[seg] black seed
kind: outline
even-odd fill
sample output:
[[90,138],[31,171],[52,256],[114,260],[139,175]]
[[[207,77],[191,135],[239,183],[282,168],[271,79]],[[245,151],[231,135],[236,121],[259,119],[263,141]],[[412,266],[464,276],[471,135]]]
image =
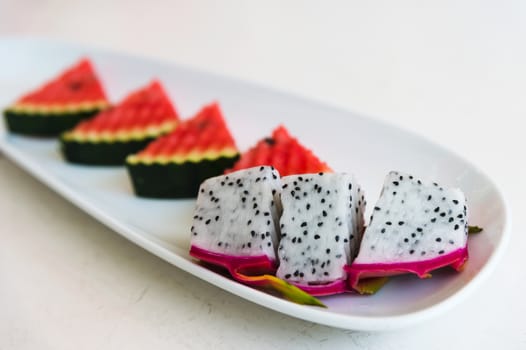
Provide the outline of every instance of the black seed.
[[404,225],[404,221],[399,221],[398,224],[400,226]]
[[288,184],[284,184],[282,187],[282,189],[284,189],[288,187]]
[[317,233],[315,236],[314,234],[314,239],[318,240],[319,238],[320,240],[320,237]]
[[444,252],[444,250],[441,250],[437,253],[439,254],[443,254]]
[[432,218],[430,221],[433,223],[436,222],[436,218]]
[[459,201],[455,199],[451,201],[453,202],[453,203],[457,205],[458,203],[459,205]]
[[399,184],[399,182],[397,181],[393,181],[393,184],[396,186],[400,185]]
[[216,223],[218,221],[220,217],[218,216],[216,216],[215,219]]
[[452,218],[451,216],[448,221],[449,221],[449,223],[453,222],[454,220],[453,216]]
[[258,210],[256,210],[255,214],[256,216],[259,215],[260,211]]
[[426,254],[425,250],[424,252],[423,250],[421,253],[422,256]]
[[412,233],[411,236],[413,238],[417,237],[416,236],[416,233]]
[[210,224],[211,220],[209,219],[208,220],[207,219],[205,223],[206,225]]
[[267,245],[269,247],[271,247],[271,242],[268,242]]
[[322,214],[325,218],[327,216],[327,212],[324,210],[323,209]]
[[419,227],[416,229],[418,232],[422,232],[423,231],[422,228]]
[[389,225],[392,225],[392,222],[388,221],[384,224],[391,226]]
[[323,197],[320,201],[321,203],[325,203],[326,201]]
[[336,235],[335,237],[335,241],[338,242],[339,242],[339,238],[340,239],[339,235]]
[[308,233],[308,232],[306,229],[304,232],[303,230],[303,235],[305,235],[305,237]]
[[289,279],[291,276],[291,274],[286,274],[285,277],[287,279]]
[[247,245],[248,248],[251,248],[251,242],[248,242]]
[[268,216],[271,214],[268,212],[264,212],[264,216]]
[[241,199],[244,204],[246,201],[246,197],[242,197]]
[[379,207],[374,207],[374,210],[379,211],[382,209]]
[[459,225],[457,223],[454,227],[454,230],[458,230],[459,229]]
[[436,213],[440,211],[440,207],[436,207],[434,210],[435,214]]
[[382,234],[386,232],[386,229],[384,228],[382,228],[381,232]]
[[393,196],[394,196],[398,193],[395,191],[392,192]]
[[247,222],[247,226],[251,225],[252,221],[253,220],[248,220]]
[[309,210],[311,206],[308,202],[306,205],[306,209]]
[[432,196],[430,195],[428,195],[427,199],[429,202],[432,198]]
[[328,247],[326,250],[327,255],[328,254],[330,254],[330,250],[331,251]]
[[316,273],[316,269],[314,268],[312,268],[311,273],[314,274]]
[[442,240],[439,236],[437,239],[436,237],[436,242],[441,242]]
[[323,224],[323,222],[320,222],[316,225],[319,227],[321,227]]
[[414,250],[410,250],[409,252],[410,254],[414,254]]
[[250,231],[252,237],[254,237],[256,233],[253,229],[251,232]]
[[409,241],[408,237],[407,239],[406,237],[404,240],[405,243],[408,243]]

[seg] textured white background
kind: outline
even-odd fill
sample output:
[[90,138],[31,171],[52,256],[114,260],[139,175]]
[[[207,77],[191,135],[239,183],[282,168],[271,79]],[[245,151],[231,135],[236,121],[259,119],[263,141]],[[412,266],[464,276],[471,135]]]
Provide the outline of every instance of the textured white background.
[[526,243],[523,226],[526,167],[524,124],[526,113],[526,1],[264,1],[134,1],[0,0],[0,35],[44,35],[172,61],[255,82],[353,110],[412,130],[444,145],[477,164],[505,189],[515,218],[515,226],[508,252],[488,281],[465,302],[444,315],[410,329],[387,333],[361,333],[334,329],[287,317],[254,305],[188,275],[136,247],[75,208],[0,156],[0,349],[206,349],[441,349],[448,348],[526,349],[526,329],[524,325],[526,280],[524,250]]

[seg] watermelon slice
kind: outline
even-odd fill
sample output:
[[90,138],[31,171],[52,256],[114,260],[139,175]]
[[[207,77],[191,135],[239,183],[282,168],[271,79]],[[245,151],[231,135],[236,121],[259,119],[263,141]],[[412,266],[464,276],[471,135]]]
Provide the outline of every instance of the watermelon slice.
[[228,173],[239,170],[264,165],[270,165],[277,169],[282,176],[311,173],[326,172],[333,172],[327,164],[323,162],[310,150],[300,144],[296,138],[292,137],[284,126],[278,126],[273,132],[271,137],[268,137],[261,140],[253,147],[241,155],[240,159],[236,162],[232,168],[225,172]]
[[179,122],[178,114],[159,81],[155,80],[146,86],[133,92],[117,105],[96,115],[92,118],[80,122],[74,129],[67,131],[61,135],[61,142],[62,150],[66,160],[75,163],[95,165],[123,165],[127,155],[134,153],[143,148],[150,142],[159,136],[171,132]]
[[30,135],[47,136],[55,136],[75,126],[78,122],[91,116],[108,107],[109,104],[101,83],[98,78],[90,61],[85,57],[52,80],[46,83],[39,88],[23,96],[3,112],[8,128],[11,132]]
[[195,197],[202,181],[210,177],[222,174],[225,169],[232,166],[239,156],[239,151],[224,119],[218,104],[214,102],[200,110],[194,117],[183,122],[171,133],[149,144],[144,150],[128,157],[126,163],[137,196],[159,198],[186,198]]

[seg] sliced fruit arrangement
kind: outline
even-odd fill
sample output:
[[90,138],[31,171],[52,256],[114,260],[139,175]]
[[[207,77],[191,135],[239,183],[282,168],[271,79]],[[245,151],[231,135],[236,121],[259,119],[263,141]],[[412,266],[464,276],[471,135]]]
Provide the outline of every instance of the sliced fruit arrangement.
[[204,107],[192,118],[181,123],[173,132],[158,139],[139,152],[128,157],[126,163],[136,195],[144,197],[165,198],[179,198],[196,197],[200,185],[205,179],[222,174],[227,168],[232,166],[239,156],[239,151],[224,119],[218,103],[213,103]]
[[4,111],[5,118],[8,130],[15,133],[39,136],[55,136],[66,130],[73,128],[78,122],[91,116],[109,107],[109,103],[101,83],[89,59],[82,59],[53,79],[44,84],[39,88],[24,95]]
[[[207,180],[201,185],[193,218],[190,254],[204,262],[226,268],[234,279],[251,286],[273,288],[282,292],[286,285],[294,286],[314,297],[349,292],[373,295],[387,282],[387,276],[403,273],[415,273],[421,277],[429,277],[432,270],[448,266],[458,270],[467,261],[467,209],[464,196],[460,190],[443,188],[436,184],[426,184],[411,175],[392,171],[387,177],[367,230],[364,225],[365,196],[353,175],[338,173],[326,173],[295,175],[280,178],[277,170],[269,166],[260,166],[237,171]],[[285,298],[302,303],[307,299],[295,289]],[[309,304],[318,305],[314,300],[310,299]]]
[[161,135],[168,133],[175,129],[179,122],[179,117],[173,105],[159,81],[155,80],[146,86],[131,93],[118,104],[111,108],[102,112],[87,120],[82,121],[73,129],[63,133],[60,138],[62,151],[66,160],[70,162],[93,165],[123,165],[127,156],[144,148],[147,144]]
[[403,273],[413,273],[422,278],[430,277],[430,272],[441,267],[450,266],[459,271],[468,259],[468,237],[467,208],[465,196],[459,189],[446,189],[435,183],[425,183],[412,175],[392,171],[386,177],[381,196],[376,204],[370,223],[364,234],[359,253],[354,262],[348,269],[351,287],[356,285],[361,278],[396,275]]
[[261,140],[254,146],[242,154],[240,158],[227,173],[242,169],[263,165],[268,165],[272,166],[278,170],[282,176],[298,174],[325,172],[332,172],[328,165],[320,160],[311,150],[300,144],[298,140],[290,135],[287,129],[283,126],[279,126],[273,132],[271,136]]

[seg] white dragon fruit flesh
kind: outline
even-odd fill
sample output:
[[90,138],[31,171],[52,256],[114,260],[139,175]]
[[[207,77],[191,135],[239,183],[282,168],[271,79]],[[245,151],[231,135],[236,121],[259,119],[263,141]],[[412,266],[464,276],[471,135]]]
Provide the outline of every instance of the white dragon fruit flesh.
[[363,214],[365,203],[363,193],[353,177],[348,174],[320,173],[318,174],[294,175],[282,177],[281,201],[283,212],[280,220],[281,236],[278,253],[280,263],[276,275],[285,280],[314,295],[324,295],[345,292],[347,275],[344,267],[350,264],[359,247],[364,225]]
[[279,173],[272,167],[266,166],[261,166],[207,179],[201,185],[198,193],[191,231],[191,255],[204,261],[218,264],[230,268],[237,268],[246,265],[261,263],[270,266],[276,264],[276,248],[279,241],[278,225],[280,208],[279,199],[279,193],[281,185]]
[[446,189],[435,183],[425,183],[412,175],[392,171],[386,177],[381,195],[374,208],[370,223],[363,236],[358,256],[348,269],[350,286],[355,286],[361,278],[393,275],[403,273],[415,273],[421,278],[429,276],[429,272],[441,267],[450,266],[459,270],[468,258],[467,244],[468,232],[466,198],[459,189]]

